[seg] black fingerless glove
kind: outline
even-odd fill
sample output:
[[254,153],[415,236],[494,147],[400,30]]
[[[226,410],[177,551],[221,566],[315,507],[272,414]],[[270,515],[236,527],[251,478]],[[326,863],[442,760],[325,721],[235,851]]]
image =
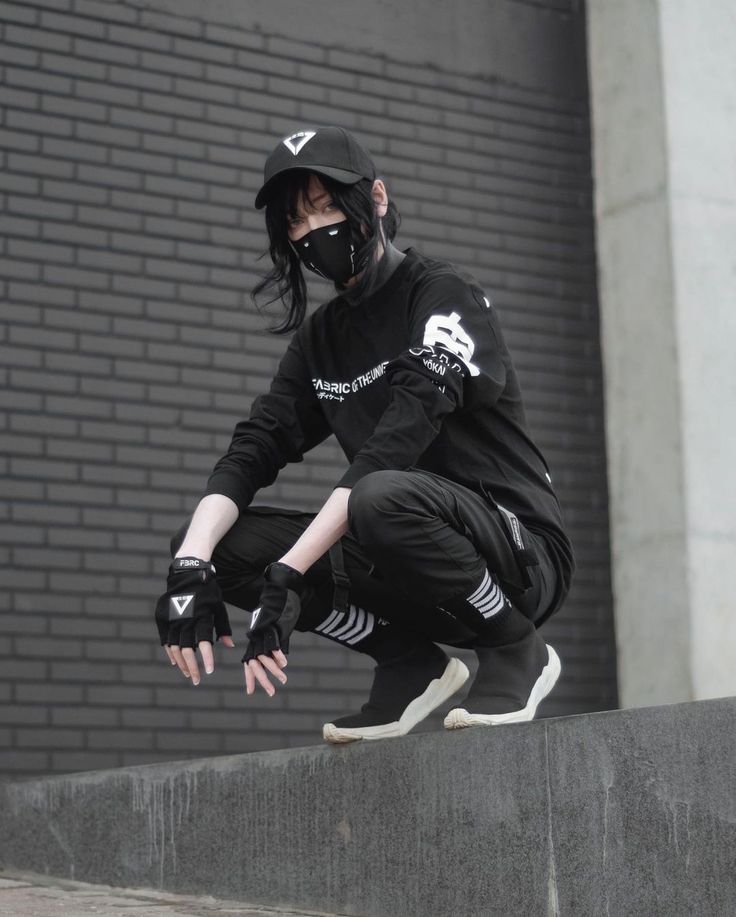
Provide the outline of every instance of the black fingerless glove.
[[250,628],[247,633],[248,645],[242,661],[246,662],[260,655],[269,655],[278,649],[288,654],[289,646],[289,637],[297,622],[301,608],[300,598],[304,588],[304,582],[302,574],[285,564],[277,562],[269,565],[264,572],[265,583],[260,598],[260,606],[254,610]]
[[175,558],[169,569],[166,592],[158,599],[155,611],[155,619],[162,645],[171,645],[194,648],[201,642],[213,642],[213,628],[218,638],[232,635],[227,612],[215,574],[215,568],[211,563],[194,557]]

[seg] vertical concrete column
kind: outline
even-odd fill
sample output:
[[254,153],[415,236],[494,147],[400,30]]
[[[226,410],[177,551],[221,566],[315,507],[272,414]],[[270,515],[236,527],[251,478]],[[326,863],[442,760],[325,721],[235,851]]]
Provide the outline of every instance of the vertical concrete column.
[[623,705],[654,704],[736,694],[736,439],[736,56],[736,7],[728,0],[615,0],[588,0],[588,24],[602,339],[604,358],[614,586],[621,700]]

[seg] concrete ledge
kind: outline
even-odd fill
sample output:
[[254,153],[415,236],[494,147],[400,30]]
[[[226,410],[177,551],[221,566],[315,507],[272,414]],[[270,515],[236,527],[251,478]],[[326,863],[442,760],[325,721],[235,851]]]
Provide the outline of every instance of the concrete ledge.
[[115,885],[157,888],[368,917],[482,917],[524,915],[715,917],[736,913],[736,698],[555,719],[490,729],[428,734],[342,748],[316,747],[58,777],[0,785],[0,861],[4,867]]
[[0,916],[7,917],[80,917],[182,917],[280,917],[344,917],[340,915],[315,911],[274,909],[261,905],[251,905],[238,901],[218,899],[211,896],[186,896],[164,891],[130,889],[85,883],[28,873],[10,873],[0,871]]

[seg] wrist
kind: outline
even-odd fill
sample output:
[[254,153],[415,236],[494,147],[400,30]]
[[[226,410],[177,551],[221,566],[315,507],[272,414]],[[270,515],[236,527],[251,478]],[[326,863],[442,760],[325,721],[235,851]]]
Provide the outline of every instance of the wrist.
[[295,568],[281,561],[277,561],[268,565],[264,572],[264,577],[267,582],[293,591],[300,595],[303,588],[303,576],[301,572]]
[[198,559],[208,562],[210,562],[214,547],[206,543],[200,542],[189,541],[185,538],[175,555],[175,559],[192,558]]
[[304,550],[300,550],[299,543],[288,550],[277,562],[287,566],[303,575],[308,570],[311,565],[310,560]]
[[215,574],[215,568],[211,561],[203,558],[194,556],[178,554],[173,560],[171,566],[171,571],[175,573],[204,571]]

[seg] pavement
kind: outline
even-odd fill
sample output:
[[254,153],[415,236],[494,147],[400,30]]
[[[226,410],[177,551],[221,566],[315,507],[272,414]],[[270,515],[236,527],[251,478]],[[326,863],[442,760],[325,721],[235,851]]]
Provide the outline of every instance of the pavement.
[[0,917],[108,917],[311,917],[346,917],[332,913],[309,910],[281,909],[218,899],[208,896],[189,896],[151,890],[112,887],[85,883],[34,874],[0,870]]

